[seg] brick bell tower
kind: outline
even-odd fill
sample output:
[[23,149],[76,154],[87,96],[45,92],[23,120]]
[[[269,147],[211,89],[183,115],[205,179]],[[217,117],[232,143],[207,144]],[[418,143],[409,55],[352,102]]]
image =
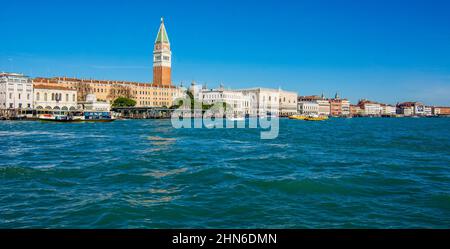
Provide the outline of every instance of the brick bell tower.
[[166,31],[163,18],[161,18],[161,22],[157,36],[155,41],[153,55],[153,83],[157,86],[171,86],[171,52],[169,39]]

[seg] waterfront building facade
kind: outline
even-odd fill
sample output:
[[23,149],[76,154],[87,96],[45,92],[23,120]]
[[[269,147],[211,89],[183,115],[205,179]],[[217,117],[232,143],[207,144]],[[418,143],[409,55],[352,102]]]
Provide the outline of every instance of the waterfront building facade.
[[85,101],[88,94],[94,94],[98,100],[112,103],[117,97],[125,97],[130,98],[136,101],[136,107],[170,107],[173,103],[174,98],[180,95],[181,88],[171,86],[167,86],[159,87],[153,84],[147,83],[105,80],[81,79],[61,77],[56,77],[52,78],[37,78],[32,80],[35,85],[40,84],[52,85],[74,89],[77,91],[77,95],[78,101],[82,102]]
[[299,96],[298,98],[298,102],[313,102],[318,104],[318,115],[325,116],[329,116],[330,114],[330,104],[329,100],[324,97],[322,93],[322,96],[315,95],[309,96]]
[[322,99],[318,99],[317,102],[319,106],[319,113],[317,114],[324,116],[329,116],[330,114],[330,103],[327,99],[321,98]]
[[365,99],[361,99],[358,103],[358,106],[361,108],[363,115],[368,116],[377,116],[381,115],[381,104],[376,102]]
[[396,115],[396,107],[391,105],[385,104],[380,104],[381,108],[381,115],[387,116],[391,116]]
[[358,116],[363,115],[362,111],[359,105],[350,105],[350,114],[353,116]]
[[203,96],[202,92],[203,90],[207,91],[206,86],[198,84],[194,81],[193,80],[188,90],[191,93],[195,100],[201,102],[203,98],[201,97]]
[[[343,110],[343,101],[338,94],[339,93],[336,93],[334,98],[330,99],[329,98],[330,106],[330,115],[335,117],[342,116],[344,115]],[[349,110],[349,108],[347,104],[348,102],[347,100],[346,104],[346,108],[345,112],[348,116]]]
[[431,106],[424,106],[424,114],[422,115],[427,116],[431,116],[433,115],[432,108]]
[[425,113],[425,105],[420,102],[403,102],[397,104],[397,111],[399,114],[403,114],[405,116],[423,116]]
[[433,114],[439,116],[443,115],[447,116],[450,115],[450,107],[441,107],[437,106],[432,108],[433,110]]
[[343,116],[349,116],[350,114],[350,101],[346,99],[342,99],[341,102],[342,117]]
[[329,100],[330,104],[330,115],[335,117],[343,115],[342,114],[342,107],[340,99],[331,99]]
[[33,87],[32,82],[30,78],[22,74],[12,73],[0,73],[0,109],[33,109]]
[[243,111],[246,116],[255,117],[258,115],[257,104],[257,96],[251,92],[242,91],[238,91],[242,93],[243,97]]
[[401,106],[403,107],[398,107],[397,109],[397,113],[404,116],[413,116],[414,114],[414,110],[412,106]]
[[247,99],[252,102],[249,103],[252,107],[257,108],[252,112],[258,116],[264,116],[268,115],[279,116],[279,103],[280,93],[279,89],[261,88],[250,88],[246,89],[235,90],[241,92],[242,92],[244,96],[248,96]]
[[41,84],[37,85],[34,85],[34,106],[37,111],[48,111],[52,110],[57,111],[72,111],[77,109],[77,91],[74,89],[61,86],[53,85],[46,85]]
[[298,104],[298,113],[304,115],[318,115],[319,113],[319,105],[317,102],[309,101],[299,101]]
[[245,114],[244,109],[245,101],[243,93],[239,91],[235,91],[226,89],[222,86],[217,89],[203,89],[202,91],[201,98],[204,104],[213,105],[219,103],[225,103],[227,106],[227,112],[231,113],[236,116],[244,116]]
[[297,114],[297,110],[298,108],[297,103],[297,99],[298,95],[296,92],[288,91],[283,90],[279,89],[279,115],[282,116],[288,116],[292,115]]
[[104,112],[109,112],[111,106],[109,102],[99,101],[97,99],[95,95],[93,94],[88,94],[86,97],[86,101],[79,102],[77,103],[79,108],[85,111]]

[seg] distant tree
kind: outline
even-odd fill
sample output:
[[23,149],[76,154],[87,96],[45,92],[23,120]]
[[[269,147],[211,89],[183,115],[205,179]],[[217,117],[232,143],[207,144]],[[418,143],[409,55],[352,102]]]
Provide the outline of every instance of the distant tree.
[[136,101],[132,99],[124,97],[120,97],[116,99],[115,99],[112,105],[114,107],[132,107],[136,105]]

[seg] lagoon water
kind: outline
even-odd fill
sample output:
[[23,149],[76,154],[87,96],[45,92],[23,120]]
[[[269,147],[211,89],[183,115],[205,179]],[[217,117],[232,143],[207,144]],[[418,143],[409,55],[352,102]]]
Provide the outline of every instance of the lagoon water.
[[272,140],[259,140],[260,131],[256,129],[173,129],[169,120],[127,120],[108,123],[84,123],[72,124],[0,121],[0,228],[287,228],[450,228],[450,118],[397,119],[381,118],[355,118],[350,119],[333,119],[323,122],[311,122],[281,119],[279,138]]

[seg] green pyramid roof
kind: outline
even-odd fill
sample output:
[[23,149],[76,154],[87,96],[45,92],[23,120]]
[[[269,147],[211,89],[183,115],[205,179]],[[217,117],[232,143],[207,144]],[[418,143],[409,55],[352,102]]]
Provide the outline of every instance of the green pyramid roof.
[[164,24],[164,21],[162,17],[161,19],[161,23],[157,36],[155,43],[170,43],[169,40]]

